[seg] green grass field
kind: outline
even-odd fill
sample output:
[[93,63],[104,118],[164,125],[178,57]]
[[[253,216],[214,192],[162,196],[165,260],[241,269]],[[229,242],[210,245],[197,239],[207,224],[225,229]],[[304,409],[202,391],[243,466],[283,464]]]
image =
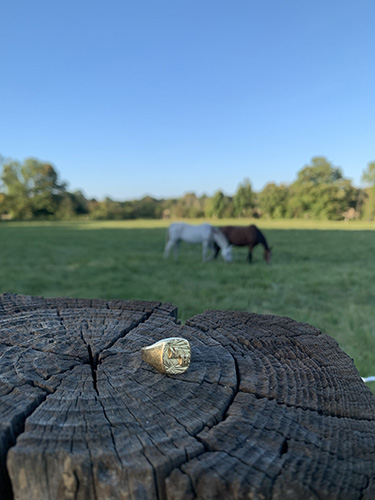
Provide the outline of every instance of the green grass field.
[[[374,260],[375,238],[375,224],[356,222],[328,223],[293,221],[257,221],[273,250],[272,265],[267,266],[263,260],[261,246],[255,248],[251,266],[246,263],[247,248],[233,248],[234,261],[228,265],[220,259],[202,264],[200,246],[181,244],[179,260],[163,260],[167,221],[123,221],[116,222],[26,223],[0,223],[0,292],[12,292],[32,295],[155,300],[172,303],[178,307],[181,321],[207,309],[228,309],[288,316],[296,320],[310,323],[336,339],[344,351],[352,357],[362,376],[375,375],[375,269]],[[223,225],[231,221],[217,221]]]

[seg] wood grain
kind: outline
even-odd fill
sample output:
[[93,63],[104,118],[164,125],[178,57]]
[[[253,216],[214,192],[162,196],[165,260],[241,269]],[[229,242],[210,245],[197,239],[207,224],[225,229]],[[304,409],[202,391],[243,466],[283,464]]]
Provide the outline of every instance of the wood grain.
[[[358,374],[351,359],[342,352],[335,341],[312,327],[286,318],[225,311],[207,311],[180,325],[177,321],[177,310],[173,305],[139,301],[111,301],[67,298],[51,299],[5,294],[0,297],[0,498],[5,500],[108,499],[309,499],[375,499],[375,399]],[[140,349],[161,339],[176,336],[188,339],[193,350],[190,369],[183,374],[170,376],[160,374],[141,359]]]

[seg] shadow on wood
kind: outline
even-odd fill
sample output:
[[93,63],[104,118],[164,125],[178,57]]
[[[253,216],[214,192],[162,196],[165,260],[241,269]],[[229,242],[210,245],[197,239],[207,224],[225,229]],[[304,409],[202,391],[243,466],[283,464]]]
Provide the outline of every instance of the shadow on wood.
[[[0,466],[0,498],[7,500],[157,499],[161,500],[212,499],[375,499],[374,457],[375,453],[375,399],[358,374],[351,359],[340,349],[335,341],[309,325],[298,323],[288,318],[224,311],[208,311],[180,325],[176,322],[177,312],[174,306],[156,302],[73,299],[51,299],[5,294],[0,297]],[[141,348],[164,338],[177,336],[189,339],[193,351],[189,370],[183,374],[170,376],[160,374],[141,359]]]

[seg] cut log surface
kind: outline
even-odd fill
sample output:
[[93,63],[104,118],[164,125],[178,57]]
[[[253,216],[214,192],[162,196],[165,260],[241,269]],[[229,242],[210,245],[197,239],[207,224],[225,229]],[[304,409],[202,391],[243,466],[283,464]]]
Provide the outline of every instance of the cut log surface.
[[[375,498],[375,398],[362,381],[352,361],[339,347],[336,341],[309,325],[296,322],[289,318],[228,311],[207,311],[179,325],[175,306],[156,302],[47,298],[5,294],[0,296],[0,498],[6,500],[125,500],[304,499],[371,500]],[[190,341],[192,358],[188,371],[178,375],[162,375],[141,359],[141,348],[168,337],[182,337]]]

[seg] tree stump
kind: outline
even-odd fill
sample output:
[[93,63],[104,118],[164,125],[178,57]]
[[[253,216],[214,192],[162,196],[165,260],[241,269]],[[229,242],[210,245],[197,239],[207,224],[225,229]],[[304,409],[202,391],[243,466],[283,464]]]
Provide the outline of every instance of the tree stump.
[[[53,299],[6,294],[0,296],[0,457],[1,463],[0,498],[6,500],[84,500],[156,499],[160,500],[221,499],[375,499],[375,398],[362,381],[352,361],[332,339],[311,326],[283,317],[211,310],[191,318],[184,326],[177,323],[175,306],[156,302]],[[193,358],[187,372],[172,376],[160,374],[141,359],[141,348],[164,338],[177,336],[189,339]]]

